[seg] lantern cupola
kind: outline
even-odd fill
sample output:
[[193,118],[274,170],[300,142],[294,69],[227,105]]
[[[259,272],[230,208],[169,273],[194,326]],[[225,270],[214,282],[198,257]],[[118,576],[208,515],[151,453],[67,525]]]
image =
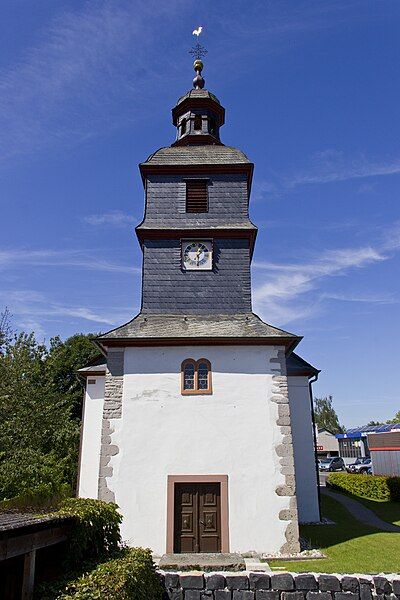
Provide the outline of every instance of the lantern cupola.
[[216,96],[204,88],[205,81],[202,75],[203,63],[200,59],[194,60],[194,68],[196,75],[193,80],[193,85],[194,89],[189,91],[179,99],[176,105],[172,110],[173,123],[177,129],[176,141],[172,144],[173,146],[186,145],[201,145],[214,144],[221,145],[219,132],[220,128],[225,122],[225,110]]

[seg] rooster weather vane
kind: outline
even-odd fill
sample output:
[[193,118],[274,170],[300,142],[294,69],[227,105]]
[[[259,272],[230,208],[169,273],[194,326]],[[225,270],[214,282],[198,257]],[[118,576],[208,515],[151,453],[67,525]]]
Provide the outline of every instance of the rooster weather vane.
[[202,32],[203,28],[204,27],[200,26],[197,29],[193,30],[192,35],[197,36],[197,42],[193,48],[192,47],[188,54],[191,54],[195,60],[199,60],[206,55],[208,51],[199,43],[199,37]]

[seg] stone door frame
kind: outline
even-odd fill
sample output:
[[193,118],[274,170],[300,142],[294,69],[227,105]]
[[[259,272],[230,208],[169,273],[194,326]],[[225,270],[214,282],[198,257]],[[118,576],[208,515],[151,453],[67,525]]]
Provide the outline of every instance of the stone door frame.
[[221,553],[229,553],[229,516],[228,493],[228,475],[167,475],[167,523],[166,552],[169,554],[174,552],[174,519],[175,497],[175,483],[220,483],[220,493],[221,533]]

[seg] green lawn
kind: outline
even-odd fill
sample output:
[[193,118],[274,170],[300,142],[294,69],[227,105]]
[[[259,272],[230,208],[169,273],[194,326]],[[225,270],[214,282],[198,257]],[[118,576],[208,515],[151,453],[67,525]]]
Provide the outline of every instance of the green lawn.
[[[392,533],[380,532],[357,521],[350,514],[341,504],[329,497],[322,495],[322,514],[334,521],[336,525],[314,526],[301,526],[301,536],[311,542],[312,546],[321,549],[328,558],[324,559],[305,561],[270,561],[271,567],[278,567],[287,571],[300,572],[313,571],[317,572],[376,573],[382,572],[391,573],[400,571],[400,533]],[[390,521],[390,517],[398,520],[399,515],[395,513],[395,507],[380,507],[381,512],[375,509],[382,519],[386,515],[386,520]],[[374,506],[383,503],[377,503],[373,502]],[[396,503],[386,503],[391,505]]]

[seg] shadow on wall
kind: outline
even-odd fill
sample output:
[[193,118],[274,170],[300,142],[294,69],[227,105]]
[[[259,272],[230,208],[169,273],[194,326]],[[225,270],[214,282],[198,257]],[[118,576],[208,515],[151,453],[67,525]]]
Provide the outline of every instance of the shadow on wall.
[[268,346],[261,347],[197,346],[183,346],[181,347],[155,347],[126,348],[125,353],[125,374],[138,374],[142,375],[175,373],[180,372],[182,362],[187,359],[192,359],[196,360],[204,358],[211,362],[212,373],[236,374],[241,375],[274,375],[280,373],[280,362],[269,362],[276,357],[276,349]]

